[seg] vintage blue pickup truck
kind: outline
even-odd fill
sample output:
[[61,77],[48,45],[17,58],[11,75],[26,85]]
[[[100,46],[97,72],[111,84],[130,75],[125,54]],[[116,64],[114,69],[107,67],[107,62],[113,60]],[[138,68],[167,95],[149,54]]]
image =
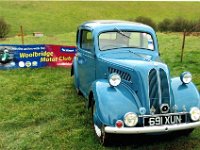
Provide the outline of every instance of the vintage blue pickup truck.
[[82,93],[86,98],[86,105],[91,109],[94,131],[102,144],[106,144],[109,139],[109,134],[159,134],[180,131],[186,133],[190,133],[195,128],[200,126],[200,96],[198,90],[192,82],[192,76],[190,72],[183,72],[179,77],[171,78],[169,70],[166,64],[162,63],[160,60],[157,40],[155,31],[147,25],[125,21],[105,20],[89,21],[84,23],[78,27],[77,36],[77,53],[73,61],[71,72],[74,77],[75,87],[78,93]]

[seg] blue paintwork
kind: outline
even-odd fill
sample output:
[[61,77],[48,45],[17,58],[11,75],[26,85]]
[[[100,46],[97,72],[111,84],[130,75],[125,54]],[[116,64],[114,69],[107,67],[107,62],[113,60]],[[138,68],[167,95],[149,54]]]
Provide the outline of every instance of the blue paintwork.
[[[191,107],[195,106],[200,108],[200,99],[198,90],[192,82],[186,85],[182,84],[180,78],[173,78],[171,79],[169,70],[166,64],[160,62],[157,39],[155,31],[150,27],[146,25],[136,23],[113,21],[93,21],[82,24],[78,29],[79,31],[84,30],[88,30],[92,32],[93,42],[93,50],[87,51],[80,47],[80,40],[81,32],[78,32],[77,41],[78,52],[73,62],[73,69],[75,76],[75,87],[79,89],[88,100],[88,105],[92,94],[94,98],[96,109],[95,122],[99,127],[102,125],[115,126],[115,122],[119,119],[123,120],[123,116],[128,112],[134,112],[140,116],[139,108],[144,107],[146,110],[146,115],[150,115],[149,92],[148,90],[149,86],[148,81],[149,71],[154,68],[156,69],[160,68],[164,70],[168,79],[170,95],[170,111],[173,112],[173,108],[176,104],[179,113],[183,111],[184,106],[189,113]],[[104,51],[99,51],[98,38],[101,32],[110,31],[114,31],[114,26],[121,30],[149,32],[153,39],[155,48],[154,51],[134,48],[125,49],[126,48]],[[131,78],[131,82],[124,80],[122,82],[119,86],[115,87],[110,86],[107,80],[110,73],[108,71],[108,66],[130,74]]]
[[75,55],[72,66],[73,68],[72,74],[74,75],[74,82],[75,88],[77,88],[78,90],[79,86],[79,80],[78,76],[79,78],[78,73],[78,63],[77,65],[78,61],[77,63],[77,58]]
[[102,123],[105,125],[110,125],[115,124],[117,118],[118,119],[123,119],[124,114],[125,114],[134,110],[137,113],[139,113],[138,109],[141,105],[141,104],[137,96],[127,85],[123,84],[120,85],[116,87],[111,87],[107,81],[108,80],[103,79],[95,81],[92,85],[92,91],[94,92],[94,96],[96,108],[97,110],[97,114],[96,114],[101,122]]
[[190,108],[196,106],[200,108],[200,98],[199,93],[194,84],[192,83],[187,84],[183,84],[179,77],[175,78],[174,77],[171,81],[172,92],[173,96],[174,102],[178,107],[178,111],[181,111],[183,105],[186,106],[187,111],[190,111]]

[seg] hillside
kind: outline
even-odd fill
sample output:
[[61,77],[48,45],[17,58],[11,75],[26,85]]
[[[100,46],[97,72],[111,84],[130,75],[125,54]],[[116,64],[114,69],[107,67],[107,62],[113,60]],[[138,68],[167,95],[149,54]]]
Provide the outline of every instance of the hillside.
[[36,2],[20,1],[16,2],[0,1],[0,17],[3,17],[11,26],[11,31],[10,35],[16,35],[19,31],[19,26],[23,24],[25,34],[30,34],[33,32],[38,31],[43,32],[47,35],[51,35],[60,34],[68,32],[75,32],[78,25],[83,22],[88,20],[99,19],[118,19],[127,20],[134,19],[139,16],[144,16],[149,17],[157,23],[161,21],[165,18],[175,18],[181,16],[185,18],[190,20],[194,20],[200,18],[200,2],[69,2],[65,1],[57,2],[53,1],[43,2],[38,1]]

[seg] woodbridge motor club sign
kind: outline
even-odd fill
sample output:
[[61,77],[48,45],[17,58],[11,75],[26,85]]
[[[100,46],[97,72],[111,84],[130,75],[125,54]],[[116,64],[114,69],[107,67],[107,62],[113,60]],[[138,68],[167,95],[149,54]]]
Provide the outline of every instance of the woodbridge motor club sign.
[[66,67],[70,67],[72,64],[73,57],[75,56],[76,51],[76,47],[74,46],[70,46],[50,45],[0,45],[0,69],[25,68],[30,68],[51,67],[59,67],[57,66]]

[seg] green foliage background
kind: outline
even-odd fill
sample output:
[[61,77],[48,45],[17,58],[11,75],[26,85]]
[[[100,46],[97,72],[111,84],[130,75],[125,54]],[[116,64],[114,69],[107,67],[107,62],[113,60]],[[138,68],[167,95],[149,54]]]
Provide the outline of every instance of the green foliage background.
[[[70,69],[60,68],[44,68],[40,69],[27,69],[5,70],[0,70],[0,149],[87,149],[159,149],[163,150],[172,149],[177,150],[200,149],[199,141],[200,139],[200,129],[196,129],[189,137],[170,137],[160,141],[161,137],[153,140],[141,138],[142,143],[133,142],[137,139],[132,138],[131,143],[123,145],[116,143],[110,147],[106,148],[99,145],[93,134],[91,126],[90,110],[85,109],[84,98],[76,94],[73,84],[73,78],[70,77]],[[26,2],[22,1],[16,2],[4,2],[0,1],[0,15],[11,24],[11,30],[10,37],[4,40],[0,41],[0,44],[21,44],[21,38],[16,36],[19,32],[19,26],[23,25],[25,33],[25,44],[52,44],[75,45],[76,29],[79,24],[87,20],[100,19],[123,19],[127,20],[136,18],[138,16],[146,16],[151,18],[158,23],[165,18],[174,18],[181,16],[189,20],[195,20],[200,18],[200,2]],[[190,71],[193,75],[193,80],[200,91],[200,69],[199,65],[200,51],[200,37],[191,35],[186,37],[186,41],[184,57],[184,62],[180,64],[180,53],[182,41],[182,33],[157,33],[160,51],[162,60],[168,64],[171,71],[171,76],[179,76],[180,73],[186,70]],[[41,38],[36,38],[31,35],[36,31],[44,32],[45,36]]]
[[46,34],[51,35],[69,32],[74,32],[79,24],[83,22],[88,20],[101,19],[121,19],[125,20],[134,19],[139,16],[143,16],[148,17],[158,23],[165,18],[170,18],[172,19],[178,16],[182,16],[186,19],[191,20],[200,19],[200,3],[198,2],[113,2],[99,2],[101,1],[93,2],[69,2],[65,1],[57,2],[53,1],[45,2],[46,1],[39,2],[41,1],[34,2],[24,1],[10,2],[6,1],[4,2],[0,2],[0,16],[4,17],[12,27],[12,31],[11,34],[14,35],[19,32],[19,26],[23,25],[26,34],[28,34],[37,31],[43,32]]

